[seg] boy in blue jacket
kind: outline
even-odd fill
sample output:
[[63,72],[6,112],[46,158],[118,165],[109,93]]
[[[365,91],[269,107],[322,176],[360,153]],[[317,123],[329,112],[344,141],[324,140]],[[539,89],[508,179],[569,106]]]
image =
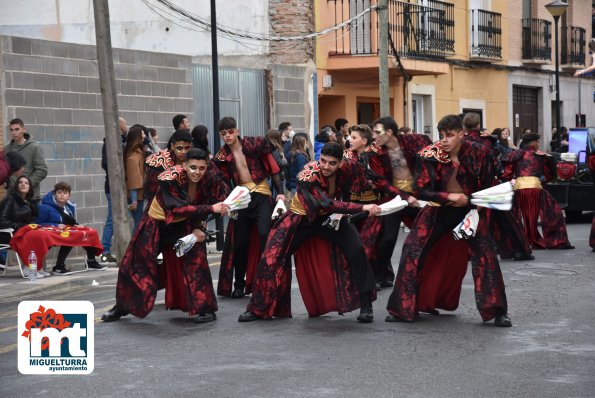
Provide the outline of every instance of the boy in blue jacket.
[[[76,205],[70,201],[71,191],[71,186],[65,182],[58,182],[54,187],[53,191],[49,192],[42,198],[42,202],[38,209],[38,216],[37,223],[43,225],[51,225],[62,229],[68,226],[78,225],[76,218]],[[72,272],[66,268],[65,261],[73,247],[71,246],[61,246],[57,258],[56,264],[53,268],[53,274],[60,275],[67,275]],[[97,251],[95,247],[85,247],[87,255],[87,267],[93,269],[105,269],[106,267],[101,265],[94,259]]]

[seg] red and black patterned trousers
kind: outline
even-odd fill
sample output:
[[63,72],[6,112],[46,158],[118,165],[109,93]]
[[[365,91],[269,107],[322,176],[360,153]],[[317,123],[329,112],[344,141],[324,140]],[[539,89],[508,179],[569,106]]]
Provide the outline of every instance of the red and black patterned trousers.
[[[458,277],[450,280],[451,286],[442,286],[448,282],[436,281],[436,288],[447,289],[454,293],[448,295],[457,299],[467,262],[467,254],[458,250],[442,253],[432,253],[432,247],[446,234],[452,234],[452,230],[466,215],[468,208],[441,207],[426,206],[422,209],[415,222],[414,228],[408,236],[404,244],[394,288],[386,306],[389,313],[405,321],[414,322],[420,309],[418,305],[425,297],[418,297],[420,287],[426,279],[431,279],[431,273],[440,271],[447,276],[449,267],[463,272]],[[470,252],[475,289],[476,305],[483,320],[487,321],[508,310],[504,284],[493,240],[490,235],[484,213],[480,212],[480,219],[475,237],[464,241]],[[457,306],[451,302],[442,307],[438,301],[439,308],[451,310]],[[434,312],[430,309],[423,308],[425,312]]]

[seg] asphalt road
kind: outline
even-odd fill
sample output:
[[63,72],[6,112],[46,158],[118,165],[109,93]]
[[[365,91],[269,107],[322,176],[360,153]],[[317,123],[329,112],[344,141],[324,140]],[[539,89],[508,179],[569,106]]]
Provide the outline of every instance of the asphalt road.
[[[218,321],[202,325],[195,324],[181,311],[165,311],[162,293],[153,312],[146,319],[124,318],[120,322],[95,324],[95,371],[87,376],[24,376],[17,371],[16,330],[16,302],[3,304],[0,308],[0,397],[58,396],[63,397],[97,396],[290,397],[435,397],[479,397],[504,396],[527,397],[595,397],[595,255],[588,246],[589,223],[569,225],[570,239],[577,249],[569,251],[537,251],[535,262],[501,262],[507,288],[512,328],[497,328],[490,324],[483,324],[475,308],[470,272],[466,275],[459,309],[439,316],[423,315],[419,323],[384,323],[386,301],[391,290],[382,290],[374,307],[376,318],[373,324],[358,324],[355,313],[343,315],[331,314],[318,318],[308,318],[295,281],[292,292],[293,318],[240,324],[236,319],[245,309],[248,299],[219,299]],[[94,302],[97,317],[113,305],[115,285],[81,287],[70,292],[39,298],[89,300]],[[398,249],[393,260],[397,263],[400,253]],[[215,280],[219,269],[212,267]]]

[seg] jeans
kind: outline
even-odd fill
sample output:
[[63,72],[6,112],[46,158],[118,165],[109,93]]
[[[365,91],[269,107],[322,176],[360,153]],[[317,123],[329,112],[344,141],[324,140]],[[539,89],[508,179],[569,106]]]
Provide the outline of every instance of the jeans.
[[112,209],[111,193],[106,193],[106,195],[108,206],[107,204],[108,211],[106,219],[102,236],[102,245],[104,249],[104,254],[111,253],[111,243],[113,235]]
[[130,211],[131,216],[132,214],[133,222],[133,227],[132,231],[133,233],[136,229],[141,220],[144,213],[144,204],[145,204],[144,200],[137,200],[137,207],[134,211]]

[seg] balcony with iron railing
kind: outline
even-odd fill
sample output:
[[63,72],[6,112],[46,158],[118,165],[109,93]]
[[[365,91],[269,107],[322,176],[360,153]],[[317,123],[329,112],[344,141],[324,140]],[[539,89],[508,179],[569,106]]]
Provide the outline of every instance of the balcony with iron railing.
[[582,68],[585,64],[586,31],[584,28],[572,26],[563,26],[561,29],[561,64],[563,69],[572,70]]
[[[444,60],[448,56],[454,54],[454,5],[446,2],[431,0],[427,1],[424,6],[411,2],[395,0],[388,0],[389,34],[394,44],[394,49],[400,57],[408,59],[427,60]],[[367,55],[378,56],[378,20],[376,12],[372,12],[345,27],[335,31],[334,36],[334,45],[329,52],[329,57],[344,56],[363,56]],[[375,2],[369,0],[326,0],[334,5],[334,23],[338,24],[358,14]],[[389,45],[389,53],[394,53]]]
[[470,57],[474,60],[482,60],[489,61],[502,59],[502,41],[501,14],[483,10],[475,9],[477,10],[470,10],[471,22],[471,40]]
[[551,22],[545,20],[532,18],[522,19],[522,57],[524,63],[543,64],[551,63],[552,54],[551,43]]

